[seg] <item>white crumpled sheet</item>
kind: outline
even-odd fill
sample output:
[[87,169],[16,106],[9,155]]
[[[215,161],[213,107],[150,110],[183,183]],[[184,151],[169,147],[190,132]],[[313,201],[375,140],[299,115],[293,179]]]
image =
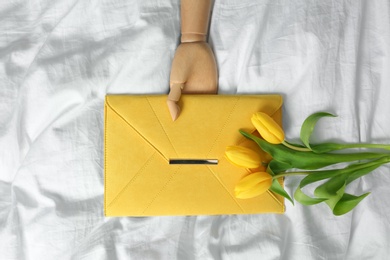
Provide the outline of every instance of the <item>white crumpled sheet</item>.
[[[351,184],[348,191],[355,194],[373,192],[352,212],[340,217],[333,216],[325,204],[309,207],[287,203],[287,212],[283,215],[266,214],[262,215],[132,218],[107,218],[103,215],[103,101],[106,93],[167,93],[171,61],[179,40],[180,26],[180,0],[163,1],[107,0],[94,1],[66,0],[58,1],[44,0],[26,1],[17,0],[0,2],[0,259],[258,259],[387,259],[390,252],[390,166],[385,166]],[[215,53],[219,70],[219,92],[223,94],[248,93],[279,93],[284,95],[284,128],[289,139],[296,140],[303,120],[311,113],[323,110],[338,114],[338,118],[321,120],[315,134],[315,140],[336,140],[344,142],[367,142],[390,143],[390,4],[388,0],[326,0],[322,1],[252,0],[215,0],[211,23],[209,41]],[[300,177],[288,177],[285,188],[291,194],[299,181]]]

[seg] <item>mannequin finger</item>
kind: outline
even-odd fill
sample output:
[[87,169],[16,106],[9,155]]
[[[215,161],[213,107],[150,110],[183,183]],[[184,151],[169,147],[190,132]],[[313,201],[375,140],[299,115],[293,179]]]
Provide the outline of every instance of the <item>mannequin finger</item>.
[[170,89],[170,93],[168,94],[167,103],[169,111],[171,115],[173,121],[175,121],[178,117],[180,114],[180,108],[177,103],[180,99],[182,91],[182,89],[184,85],[183,83],[171,83]]
[[180,108],[176,102],[169,100],[167,100],[167,104],[170,114],[172,118],[172,121],[175,121],[179,116],[181,110],[180,109]]
[[185,83],[171,83],[170,90],[168,97],[169,100],[177,102],[178,101],[179,101],[182,91],[184,84]]

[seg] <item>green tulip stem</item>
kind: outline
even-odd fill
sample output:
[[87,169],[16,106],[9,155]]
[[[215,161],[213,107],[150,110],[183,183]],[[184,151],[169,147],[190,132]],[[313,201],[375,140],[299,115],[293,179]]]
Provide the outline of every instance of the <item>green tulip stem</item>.
[[390,145],[384,144],[372,144],[368,143],[362,144],[358,143],[354,144],[348,144],[328,143],[324,143],[320,144],[317,144],[311,145],[311,148],[314,152],[319,153],[324,153],[339,150],[345,149],[362,148],[368,148],[379,149],[390,150]]
[[306,152],[313,151],[309,148],[303,147],[299,147],[292,145],[285,141],[283,141],[282,144],[287,147],[293,150],[299,151],[303,151]]

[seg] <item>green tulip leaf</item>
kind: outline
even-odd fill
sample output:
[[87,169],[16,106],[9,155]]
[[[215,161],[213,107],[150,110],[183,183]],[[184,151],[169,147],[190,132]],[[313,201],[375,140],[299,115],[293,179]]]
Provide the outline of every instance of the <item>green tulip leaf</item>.
[[332,212],[334,208],[343,195],[346,187],[346,180],[344,180],[348,177],[344,175],[339,175],[328,180],[328,181],[321,185],[316,188],[314,192],[314,195],[318,197],[328,198],[329,199],[324,202],[331,208]]
[[294,194],[294,199],[303,205],[309,206],[310,205],[314,205],[325,201],[329,198],[314,198],[307,195],[302,191],[300,187],[297,187],[297,188]]
[[335,215],[341,215],[346,213],[353,209],[356,205],[368,195],[368,193],[360,196],[356,196],[344,193],[346,186],[352,181],[369,173],[381,165],[387,162],[390,158],[384,157],[377,160],[349,165],[343,169],[335,170],[323,171],[315,178],[305,180],[305,178],[302,180],[300,185],[304,186],[315,181],[322,179],[327,179],[324,177],[331,177],[328,181],[317,187],[314,193],[315,196],[329,198],[325,201]]
[[343,145],[335,143],[323,143],[319,144],[313,144],[310,146],[312,150],[316,153],[320,153],[320,154],[329,152],[339,150],[346,149]]
[[370,194],[369,192],[359,196],[355,196],[350,194],[344,193],[340,200],[338,201],[333,210],[333,214],[337,216],[339,216],[347,213],[356,207],[360,202],[361,201]]
[[270,188],[271,191],[282,196],[287,199],[294,205],[294,202],[287,192],[286,192],[277,179],[273,179],[272,184]]
[[390,145],[384,144],[362,144],[358,143],[354,144],[350,144],[328,143],[314,144],[310,144],[310,138],[319,119],[323,117],[336,117],[335,115],[325,112],[319,112],[311,115],[306,119],[302,125],[300,135],[301,140],[306,147],[312,149],[316,153],[325,153],[333,151],[346,149],[357,148],[366,148],[379,149],[390,150]]
[[300,183],[300,187],[302,188],[307,185],[312,183],[330,178],[343,174],[349,176],[346,181],[347,185],[354,180],[367,174],[374,170],[381,165],[390,161],[390,157],[383,157],[373,161],[357,163],[349,165],[342,169],[334,169],[330,170],[314,171],[310,172],[306,177],[302,179]]
[[301,181],[299,186],[302,188],[305,186],[310,184],[316,182],[327,179],[333,177],[334,177],[343,173],[342,169],[336,169],[334,170],[328,170],[318,171],[314,171],[309,174],[304,178]]
[[348,184],[357,179],[365,175],[366,175],[382,165],[386,163],[390,162],[390,156],[386,156],[376,160],[371,161],[367,163],[363,163],[364,167],[360,168],[361,169],[356,169],[353,173],[349,174],[349,175],[346,181],[347,183]]
[[319,112],[311,115],[304,121],[301,128],[300,135],[301,140],[306,147],[311,148],[310,143],[310,138],[314,129],[315,125],[316,125],[317,121],[323,117],[335,117],[335,115],[325,112]]
[[273,174],[276,175],[281,172],[285,172],[287,170],[293,168],[288,164],[284,163],[276,161],[277,160],[272,160],[268,165],[268,167]]
[[240,130],[240,133],[246,137],[256,142],[260,147],[264,151],[268,153],[272,156],[274,160],[284,164],[289,165],[293,168],[309,170],[313,170],[328,166],[337,163],[354,161],[372,159],[383,157],[383,154],[373,153],[361,153],[339,154],[326,153],[320,155],[316,153],[312,152],[302,151],[297,151],[289,148],[281,144],[271,144],[260,138],[244,131]]
[[[266,170],[267,174],[268,172],[271,176],[275,176],[275,174],[271,167],[270,166],[270,165],[269,163]],[[269,162],[271,163],[273,161]]]

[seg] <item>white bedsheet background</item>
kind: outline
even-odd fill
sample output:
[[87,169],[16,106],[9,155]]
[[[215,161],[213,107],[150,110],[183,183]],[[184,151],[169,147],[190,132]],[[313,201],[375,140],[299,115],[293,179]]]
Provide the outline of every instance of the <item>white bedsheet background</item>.
[[[325,205],[306,207],[286,202],[287,210],[284,215],[260,215],[134,218],[104,218],[103,213],[103,103],[105,93],[167,93],[171,61],[179,39],[180,27],[180,0],[163,1],[109,0],[59,0],[1,1],[0,8],[0,259],[387,259],[390,252],[390,166],[384,166],[350,185],[349,191],[356,194],[372,192],[353,212],[341,217],[334,217]],[[299,136],[299,128],[305,117],[314,112],[324,110],[338,114],[339,118],[322,120],[314,136],[319,140],[337,140],[345,142],[390,142],[390,4],[388,0],[334,0],[314,1],[260,0],[215,0],[209,41],[215,53],[219,70],[219,91],[224,94],[247,93],[280,93],[284,95],[284,127],[288,138],[295,139]],[[300,178],[286,178],[286,188],[291,195]]]

